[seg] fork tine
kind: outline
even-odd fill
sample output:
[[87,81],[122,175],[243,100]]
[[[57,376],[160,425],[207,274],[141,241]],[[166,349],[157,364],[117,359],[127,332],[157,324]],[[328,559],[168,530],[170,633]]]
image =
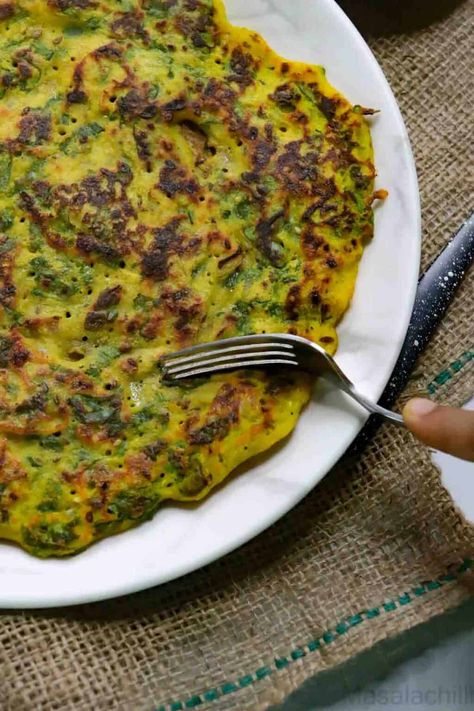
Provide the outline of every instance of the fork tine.
[[188,357],[181,359],[165,362],[164,369],[170,376],[183,370],[195,367],[209,367],[223,363],[236,366],[238,362],[244,359],[251,360],[255,359],[276,358],[285,358],[294,359],[293,353],[287,351],[281,350],[276,347],[263,350],[261,348],[257,351],[240,350],[240,352],[229,351],[229,349],[216,350],[208,353],[203,353],[198,356],[194,356],[191,361]]
[[258,351],[264,348],[286,348],[289,352],[294,349],[291,345],[283,343],[273,343],[269,341],[265,343],[249,343],[245,345],[232,346],[224,348],[218,346],[219,341],[216,341],[216,345],[212,348],[203,348],[197,353],[193,353],[190,355],[180,355],[180,353],[186,353],[188,349],[182,351],[178,351],[167,356],[163,356],[161,359],[167,367],[175,365],[179,363],[186,363],[201,359],[208,355],[226,353],[247,354],[251,355],[251,351]]
[[[227,341],[219,341],[192,347],[175,352],[171,354],[162,356],[161,360],[166,367],[172,366],[183,363],[195,361],[208,356],[224,354],[240,354],[247,353],[251,355],[250,351],[256,351],[268,348],[281,348],[289,351],[293,351],[293,346],[289,344],[277,342],[273,342],[269,339],[266,339],[262,342],[244,342],[229,346],[222,346]],[[238,342],[244,339],[235,339]],[[234,339],[226,339],[230,341]]]
[[202,375],[211,374],[227,370],[237,370],[241,368],[251,367],[253,369],[263,368],[274,365],[296,367],[299,365],[295,359],[275,358],[269,358],[271,359],[249,360],[235,361],[217,365],[210,365],[203,367],[196,367],[197,364],[171,373],[165,370],[165,377],[171,376],[172,380],[177,380]]

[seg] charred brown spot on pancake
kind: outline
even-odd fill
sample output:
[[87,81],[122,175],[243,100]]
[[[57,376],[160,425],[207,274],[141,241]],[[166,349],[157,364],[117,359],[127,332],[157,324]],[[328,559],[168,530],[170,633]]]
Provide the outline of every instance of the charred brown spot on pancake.
[[34,222],[41,224],[44,218],[44,217],[38,207],[33,196],[26,192],[27,191],[22,191],[19,196],[19,203],[21,208],[30,214]]
[[278,220],[285,216],[285,211],[282,209],[269,218],[262,220],[257,224],[256,231],[257,235],[256,244],[257,248],[268,260],[273,266],[278,267],[282,266],[283,256],[281,246],[276,243],[273,238],[275,233]]
[[243,88],[250,86],[254,81],[254,75],[256,67],[256,63],[250,53],[246,52],[240,47],[236,47],[232,52],[230,62],[230,67],[233,73],[228,76],[228,80],[235,82]]
[[328,202],[337,192],[335,184],[332,180],[326,180],[325,182],[315,187],[315,192],[319,192],[320,197],[305,210],[302,216],[302,221],[309,222],[316,211],[319,210],[323,213],[331,211],[334,209],[333,205],[327,205]]
[[19,403],[15,408],[15,413],[19,415],[37,412],[44,412],[47,404],[47,394],[49,389],[47,384],[45,382],[35,394]]
[[7,368],[12,365],[19,368],[23,366],[29,359],[30,353],[23,344],[21,337],[17,334],[13,334],[9,336],[0,336],[0,368]]
[[198,428],[191,426],[188,430],[188,440],[190,444],[199,445],[210,444],[217,440],[221,440],[229,433],[230,429],[238,423],[239,415],[240,399],[238,389],[227,383],[222,385],[217,395],[211,405],[205,424]]
[[213,31],[215,30],[213,22],[213,7],[205,4],[199,0],[186,0],[184,3],[184,11],[179,12],[175,19],[175,26],[181,34],[192,42],[193,46],[197,48],[212,47],[214,43]]
[[98,330],[104,326],[114,321],[118,314],[110,308],[120,304],[122,292],[122,286],[119,285],[103,290],[99,295],[93,306],[92,310],[88,312],[85,321],[85,326],[86,330]]
[[324,238],[314,233],[314,231],[310,228],[308,228],[303,231],[301,238],[302,248],[305,255],[309,260],[313,260],[319,252],[326,244]]
[[144,253],[141,264],[141,272],[146,277],[152,278],[158,281],[163,281],[168,275],[168,266],[170,255],[174,252],[178,251],[182,243],[182,237],[176,232],[181,219],[175,218],[162,228],[155,230],[152,246]]
[[91,0],[48,0],[48,4],[52,7],[64,12],[71,9],[83,9],[94,8],[98,5],[95,1]]
[[310,293],[310,302],[312,306],[316,307],[320,305],[321,303],[321,296],[317,288],[313,287]]
[[105,289],[99,295],[96,301],[94,306],[96,310],[101,309],[105,309],[120,303],[122,292],[122,285],[117,285],[117,286]]
[[316,101],[317,105],[319,109],[323,114],[330,123],[334,118],[340,101],[336,98],[332,98],[324,95],[319,91],[317,84],[309,84],[309,88],[311,89]]
[[270,162],[272,156],[276,151],[276,146],[271,142],[262,140],[257,142],[257,144],[252,154],[252,161],[255,172],[259,172],[266,168]]
[[28,108],[25,108],[19,123],[20,132],[16,140],[22,144],[27,144],[38,145],[49,140],[51,136],[51,130],[52,124],[50,115],[34,111]]
[[0,287],[0,304],[3,306],[11,307],[14,301],[16,293],[16,288],[14,284],[10,283]]
[[67,103],[72,104],[82,104],[86,103],[87,99],[87,95],[85,91],[81,89],[77,88],[67,93],[66,97]]
[[110,59],[117,60],[121,59],[123,51],[121,47],[114,42],[112,42],[105,45],[98,47],[91,55],[100,60],[105,58]]
[[138,130],[134,128],[133,134],[138,156],[144,163],[147,170],[151,172],[152,168],[152,164],[151,160],[152,154],[151,148],[149,143],[146,131],[142,130]]
[[283,84],[276,88],[274,92],[268,96],[269,98],[282,108],[289,109],[294,109],[300,98],[300,94],[289,84]]
[[109,244],[101,241],[89,235],[83,234],[79,234],[76,240],[76,247],[78,251],[86,255],[95,254],[109,261],[116,261],[120,258],[121,254],[116,248]]
[[0,21],[3,20],[7,19],[13,16],[15,11],[15,5],[12,3],[0,3]]
[[109,324],[117,318],[117,312],[110,309],[118,305],[122,296],[122,288],[120,284],[103,290],[98,296],[94,305],[87,315],[83,326],[89,331],[97,331],[107,324]]
[[183,96],[180,96],[167,102],[160,107],[161,113],[163,120],[169,123],[174,120],[175,113],[180,112],[186,108],[187,102]]
[[135,89],[131,89],[127,94],[119,99],[117,103],[120,114],[125,118],[133,119],[135,118],[150,119],[155,117],[158,111],[157,107],[154,103],[149,101],[145,94]]
[[162,439],[158,439],[145,446],[142,451],[149,460],[155,461],[157,460],[157,456],[165,450],[167,446],[167,442]]
[[311,150],[304,154],[302,153],[303,141],[292,141],[286,144],[284,151],[279,156],[277,160],[277,169],[274,176],[281,181],[284,187],[288,192],[299,195],[304,194],[317,194],[317,174],[318,154],[315,150]]
[[86,314],[86,318],[84,324],[85,329],[90,331],[94,331],[99,330],[108,323],[108,315],[106,311],[92,311]]
[[14,259],[15,245],[9,241],[6,236],[0,236],[0,305],[8,307],[12,307],[14,303],[16,294],[16,287],[13,281],[13,275]]
[[299,308],[301,304],[301,286],[298,284],[296,284],[291,286],[288,292],[285,302],[285,309],[287,316],[289,320],[297,320]]
[[236,93],[227,83],[215,78],[210,78],[206,85],[200,89],[200,100],[203,106],[213,111],[217,111],[221,108],[230,108],[236,96]]
[[160,304],[164,310],[167,320],[171,314],[175,319],[173,324],[177,340],[181,343],[189,340],[194,334],[202,318],[203,312],[203,301],[201,297],[190,289],[186,288],[176,290],[170,289],[165,290],[160,299]]
[[148,33],[143,26],[143,21],[144,17],[143,13],[137,12],[127,12],[120,15],[113,20],[110,26],[112,34],[116,37],[122,39],[137,37],[141,39],[146,43],[150,42],[150,38]]
[[160,178],[157,187],[170,198],[174,198],[177,193],[182,193],[194,198],[199,190],[199,186],[195,179],[189,176],[185,168],[173,160],[167,159],[164,165],[160,172]]

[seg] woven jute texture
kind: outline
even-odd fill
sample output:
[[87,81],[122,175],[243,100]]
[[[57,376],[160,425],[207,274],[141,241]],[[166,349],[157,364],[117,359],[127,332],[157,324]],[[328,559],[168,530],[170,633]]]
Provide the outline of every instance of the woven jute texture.
[[[188,708],[266,709],[282,700],[308,678],[322,670],[332,668],[383,639],[395,635],[463,602],[474,590],[474,575],[465,561],[474,558],[474,532],[455,509],[426,450],[400,428],[382,426],[362,455],[351,454],[292,512],[253,542],[205,569],[162,587],[115,601],[75,608],[0,615],[0,708],[4,711],[101,710],[146,711]],[[345,7],[365,33],[395,91],[410,132],[420,177],[424,223],[423,262],[428,263],[469,209],[473,194],[471,115],[474,98],[472,42],[474,3],[398,3],[346,0]],[[404,394],[426,391],[444,401],[459,403],[474,392],[474,275],[469,274]]]

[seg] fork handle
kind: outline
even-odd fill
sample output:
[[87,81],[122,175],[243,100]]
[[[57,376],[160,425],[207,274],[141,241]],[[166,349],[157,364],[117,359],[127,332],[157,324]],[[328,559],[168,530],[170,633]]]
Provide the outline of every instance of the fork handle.
[[353,386],[344,388],[344,392],[350,396],[359,404],[372,414],[378,415],[391,422],[404,427],[404,421],[401,415],[373,402],[355,390]]

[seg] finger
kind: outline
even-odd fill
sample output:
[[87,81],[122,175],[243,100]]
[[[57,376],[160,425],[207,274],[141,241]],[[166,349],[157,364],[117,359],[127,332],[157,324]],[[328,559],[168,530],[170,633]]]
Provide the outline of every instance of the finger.
[[439,405],[427,399],[416,398],[409,401],[402,412],[406,425],[419,440],[432,447],[469,461],[474,461],[474,411],[468,411]]

